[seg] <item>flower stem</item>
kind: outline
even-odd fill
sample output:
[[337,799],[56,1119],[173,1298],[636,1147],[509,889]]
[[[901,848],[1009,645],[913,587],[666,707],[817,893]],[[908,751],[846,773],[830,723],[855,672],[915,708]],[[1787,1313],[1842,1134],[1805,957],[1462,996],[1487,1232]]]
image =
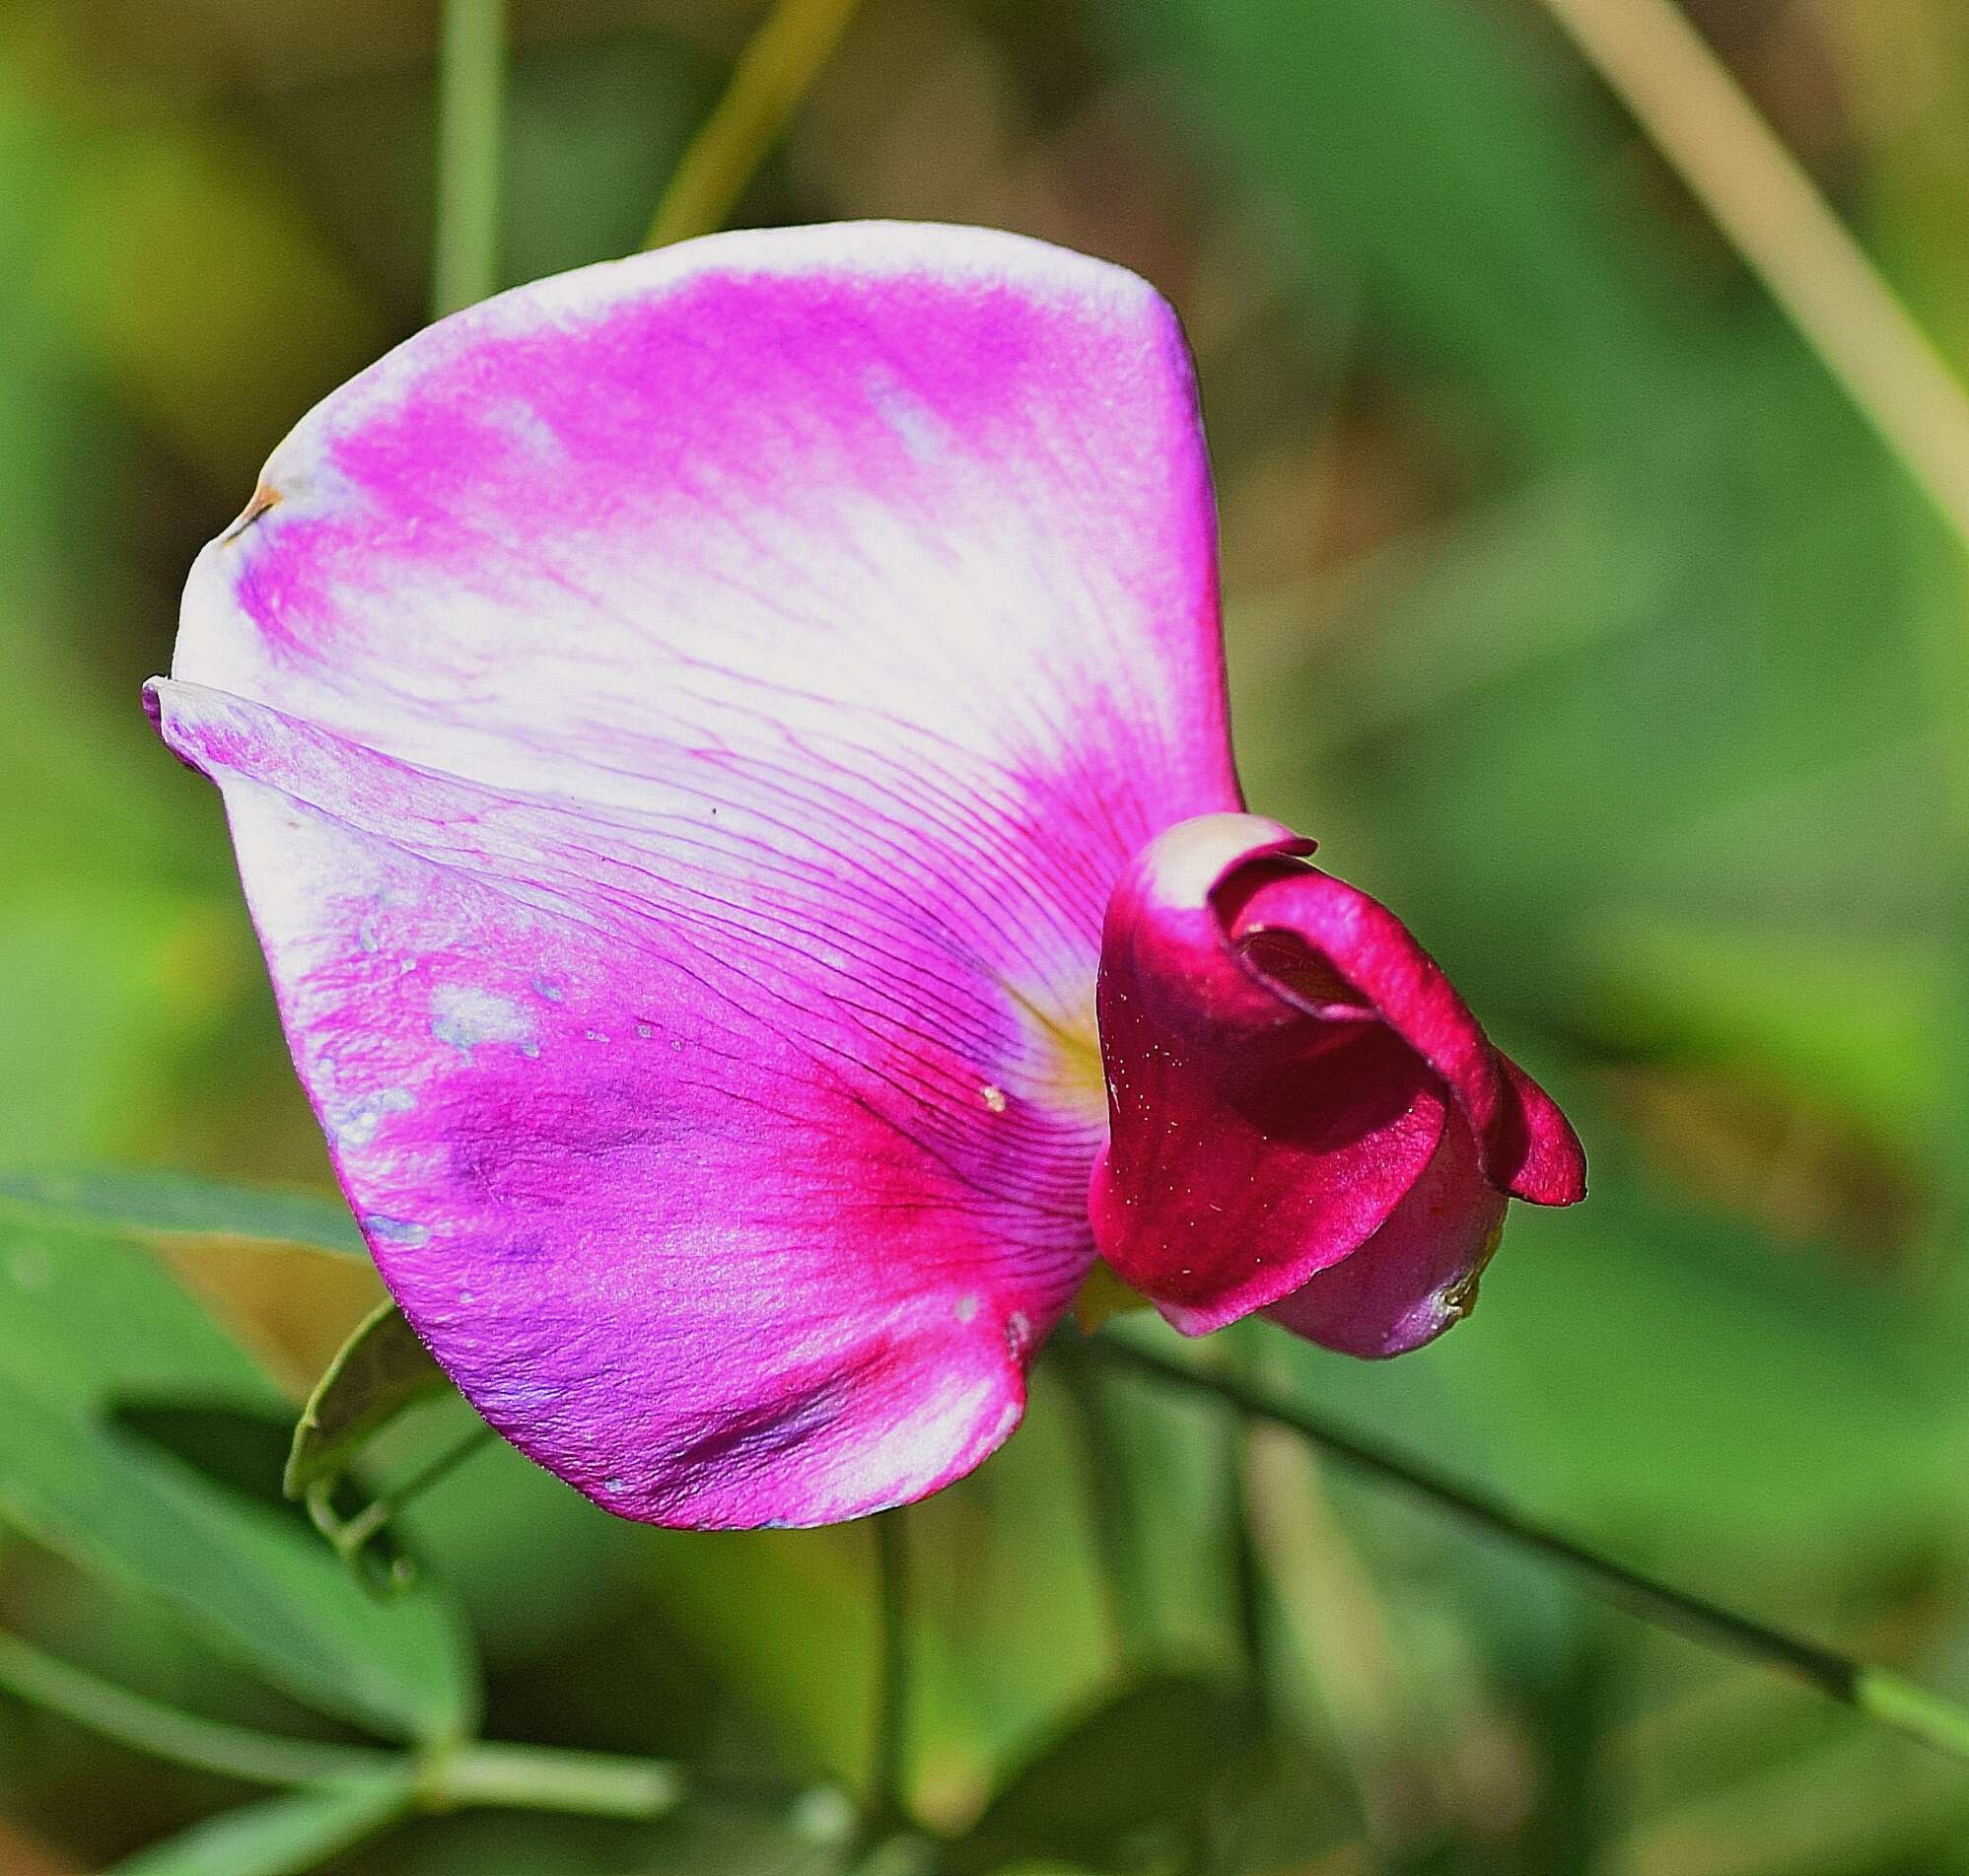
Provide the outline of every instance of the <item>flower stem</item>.
[[496,1436],[490,1425],[478,1423],[402,1484],[381,1494],[346,1522],[337,1517],[332,1507],[332,1480],[318,1482],[307,1493],[306,1503],[312,1520],[347,1565],[360,1572],[364,1553],[370,1543],[409,1503],[444,1480],[458,1466],[490,1444]]
[[1889,1671],[1856,1662],[1852,1684],[1852,1703],[1868,1716],[1957,1758],[1969,1761],[1969,1711]]
[[685,1793],[680,1771],[668,1763],[520,1744],[473,1743],[441,1754],[428,1767],[421,1786],[428,1806],[439,1809],[477,1805],[630,1819],[657,1819],[674,1809]]
[[1203,1370],[1117,1339],[1102,1338],[1089,1344],[1089,1352],[1105,1363],[1166,1385],[1215,1396],[1244,1414],[1288,1427],[1349,1467],[1398,1487],[1476,1527],[1576,1571],[1600,1593],[1643,1618],[1715,1647],[1754,1659],[1940,1751],[1969,1762],[1969,1710],[1899,1677],[1655,1580],[1525,1518],[1487,1491],[1460,1482],[1423,1462],[1387,1449],[1334,1424],[1287,1396],[1252,1379]]
[[1088,1339],[1063,1333],[1053,1343],[1056,1369],[1072,1396],[1079,1428],[1086,1501],[1115,1650],[1123,1666],[1140,1671],[1150,1665],[1156,1652],[1155,1607],[1143,1552],[1143,1524],[1135,1514],[1128,1461],[1105,1388],[1105,1379],[1090,1363],[1078,1358]]
[[[1254,1711],[1269,1719],[1272,1704],[1270,1694],[1271,1628],[1267,1606],[1266,1568],[1257,1544],[1254,1528],[1250,1472],[1254,1457],[1252,1416],[1240,1413],[1229,1418],[1224,1429],[1224,1459],[1229,1495],[1227,1540],[1231,1553],[1236,1633]],[[1245,1354],[1241,1346],[1234,1348],[1235,1357]],[[1237,1372],[1248,1372],[1240,1362]]]
[[912,1671],[908,1616],[910,1596],[907,1510],[899,1506],[873,1519],[876,1543],[880,1650],[867,1814],[877,1830],[895,1828],[907,1822],[906,1775]]
[[436,195],[432,286],[432,315],[437,318],[490,296],[496,290],[506,55],[506,0],[444,0],[438,69]]
[[414,1775],[417,1804],[428,1811],[474,1805],[546,1810],[585,1816],[651,1819],[668,1814],[683,1796],[682,1773],[669,1763],[520,1744],[465,1742],[417,1751],[283,1738],[203,1718],[107,1683],[12,1635],[0,1633],[0,1689],[154,1758],[242,1782],[287,1787],[315,1785],[392,1772]]
[[859,6],[861,0],[778,0],[739,56],[724,95],[690,143],[665,190],[645,245],[653,248],[721,228],[765,157],[828,61]]
[[124,1690],[45,1653],[15,1636],[0,1634],[0,1688],[137,1751],[181,1766],[246,1782],[278,1786],[309,1784],[384,1772],[404,1763],[404,1755],[387,1750],[334,1743],[285,1739],[206,1719]]

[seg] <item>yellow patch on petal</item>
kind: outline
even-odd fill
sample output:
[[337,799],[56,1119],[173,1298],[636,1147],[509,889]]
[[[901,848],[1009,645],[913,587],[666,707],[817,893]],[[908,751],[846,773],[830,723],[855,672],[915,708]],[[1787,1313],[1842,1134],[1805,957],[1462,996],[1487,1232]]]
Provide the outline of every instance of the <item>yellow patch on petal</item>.
[[1106,1090],[1099,1040],[1090,994],[1085,1009],[1055,1014],[1011,982],[1001,980],[1000,987],[1024,1018],[1035,1046],[1033,1093],[1061,1108],[1086,1114],[1091,1120],[1104,1121],[1106,1114]]

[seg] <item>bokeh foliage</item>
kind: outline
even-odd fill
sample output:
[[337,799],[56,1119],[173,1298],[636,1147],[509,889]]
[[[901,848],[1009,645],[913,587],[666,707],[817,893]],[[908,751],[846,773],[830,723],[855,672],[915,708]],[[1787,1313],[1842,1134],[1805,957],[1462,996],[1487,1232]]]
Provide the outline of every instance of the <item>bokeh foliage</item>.
[[[1015,226],[1135,265],[1177,301],[1196,344],[1220,479],[1237,733],[1252,804],[1321,835],[1329,865],[1390,900],[1582,1123],[1595,1173],[1585,1208],[1517,1220],[1473,1322],[1423,1355],[1371,1369],[1254,1331],[1235,1358],[1692,1584],[1969,1692],[1969,994],[1965,558],[1798,338],[1529,0],[871,0],[739,211],[750,222],[901,214]],[[301,409],[418,321],[430,256],[432,8],[8,0],[0,18],[0,1172],[104,1163],[323,1189],[320,1149],[284,1058],[212,795],[145,734],[136,688],[168,660],[177,582]],[[1142,1531],[1140,1633],[1119,1636],[1096,1561],[1075,1401],[1042,1370],[1026,1429],[919,1518],[924,1686],[915,1796],[966,1871],[1507,1871],[1719,1876],[1969,1870],[1969,1786],[1947,1762],[1582,1603],[1570,1586],[1198,1412],[1118,1386],[1106,1416]],[[297,1400],[376,1295],[364,1266],[300,1249],[296,1216],[235,1216],[226,1237],[186,1236],[161,1183],[137,1228],[58,1221],[62,1189],[0,1179],[0,1627],[125,1686],[229,1722],[331,1739],[445,1735],[484,1712],[499,1736],[659,1755],[805,1788],[861,1776],[875,1626],[866,1532],[682,1537],[617,1525],[501,1446],[475,1455],[398,1521],[418,1587],[378,1604],[277,1494]],[[1958,367],[1969,370],[1969,27],[1948,0],[1702,0],[1693,14]],[[503,268],[515,281],[629,248],[757,13],[736,0],[539,0],[518,7]],[[422,1819],[330,1867],[404,1876],[829,1870],[839,1856],[798,1809],[700,1804],[652,1826],[473,1814]],[[0,1870],[99,1869],[255,1793],[136,1756],[0,1695]],[[159,1872],[310,1868],[402,1797],[364,1785],[243,1812]],[[1257,1711],[1238,1679],[1230,1502],[1240,1470],[1251,1497],[1274,1700]],[[401,1478],[465,1424],[441,1405],[383,1442],[376,1480]]]

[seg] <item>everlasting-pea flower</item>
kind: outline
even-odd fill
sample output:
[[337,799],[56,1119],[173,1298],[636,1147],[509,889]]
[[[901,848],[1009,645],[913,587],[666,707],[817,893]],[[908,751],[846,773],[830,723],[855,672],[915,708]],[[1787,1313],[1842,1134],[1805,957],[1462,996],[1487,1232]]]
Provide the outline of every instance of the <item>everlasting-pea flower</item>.
[[494,1427],[601,1504],[636,1518],[701,1527],[835,1521],[924,1495],[970,1470],[1020,1419],[1027,1361],[1101,1259],[1184,1332],[1259,1311],[1330,1347],[1375,1356],[1416,1348],[1462,1314],[1512,1197],[1564,1205],[1583,1191],[1580,1146],[1552,1101],[1501,1054],[1393,914],[1306,862],[1311,843],[1244,811],[1227,738],[1210,486],[1187,352],[1172,313],[1142,281],[1109,265],[999,233],[874,224],[718,237],[511,292],[425,330],[317,407],[274,453],[249,507],[193,570],[172,673],[149,696],[172,749],[218,783],[295,1059],[379,1267],[413,1326]]

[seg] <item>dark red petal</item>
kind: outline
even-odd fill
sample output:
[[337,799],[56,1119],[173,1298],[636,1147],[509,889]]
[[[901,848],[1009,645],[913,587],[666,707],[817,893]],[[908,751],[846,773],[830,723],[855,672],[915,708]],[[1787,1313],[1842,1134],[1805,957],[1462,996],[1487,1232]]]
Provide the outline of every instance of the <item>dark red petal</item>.
[[1497,1232],[1508,1195],[1567,1204],[1584,1189],[1579,1142],[1552,1101],[1496,1050],[1440,969],[1390,911],[1303,861],[1311,844],[1257,816],[1212,814],[1170,829],[1142,854],[1108,904],[1097,1006],[1109,1094],[1110,1140],[1096,1168],[1090,1203],[1096,1241],[1109,1266],[1185,1333],[1201,1333],[1312,1288],[1274,1313],[1289,1325],[1356,1354],[1392,1354],[1421,1344],[1456,1317]]
[[1090,1204],[1096,1241],[1109,1266],[1185,1333],[1203,1333],[1278,1300],[1376,1232],[1432,1158],[1442,1130],[1446,1103],[1426,1065],[1370,1010],[1344,1003],[1323,1018],[1281,991],[1235,951],[1212,893],[1231,869],[1303,852],[1308,844],[1256,817],[1219,814],[1184,823],[1150,845],[1113,896],[1106,916],[1097,1005],[1109,1097],[1110,1139],[1095,1169]]
[[1505,1075],[1509,1104],[1500,1128],[1493,1133],[1492,1176],[1499,1179],[1510,1196],[1543,1206],[1569,1206],[1585,1198],[1585,1157],[1580,1139],[1551,1096],[1510,1058],[1498,1052]]
[[1509,1200],[1483,1176],[1473,1134],[1457,1114],[1444,1129],[1436,1155],[1381,1228],[1356,1251],[1322,1271],[1265,1312],[1269,1319],[1328,1348],[1364,1357],[1390,1357],[1422,1347],[1468,1313],[1474,1302],[1477,1281],[1500,1237]]

